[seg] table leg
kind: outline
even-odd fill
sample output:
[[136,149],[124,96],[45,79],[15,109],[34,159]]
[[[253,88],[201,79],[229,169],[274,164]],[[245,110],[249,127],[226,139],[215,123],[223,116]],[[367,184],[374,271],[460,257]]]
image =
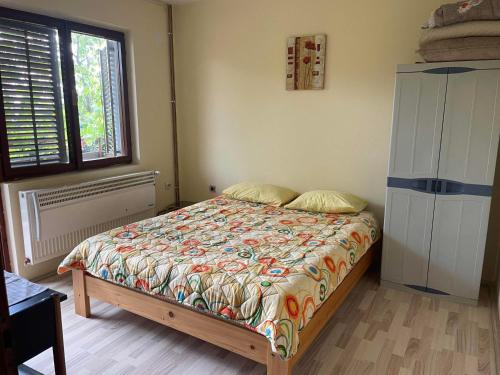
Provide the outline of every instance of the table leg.
[[55,315],[55,342],[53,346],[53,354],[55,374],[58,375],[66,375],[65,357],[64,350],[63,332],[61,314],[60,297],[56,295],[53,296],[54,301]]

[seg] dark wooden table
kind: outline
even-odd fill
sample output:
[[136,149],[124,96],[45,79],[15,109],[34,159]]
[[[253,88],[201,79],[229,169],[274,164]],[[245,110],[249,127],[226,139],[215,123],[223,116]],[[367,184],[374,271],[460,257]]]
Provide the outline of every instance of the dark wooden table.
[[[52,347],[53,351],[55,373],[58,375],[66,375],[60,303],[68,298],[66,295],[50,289],[45,289],[44,291],[9,306],[9,312],[12,331],[11,340],[14,356],[15,364],[20,365],[42,352]],[[6,289],[9,290],[8,284]]]

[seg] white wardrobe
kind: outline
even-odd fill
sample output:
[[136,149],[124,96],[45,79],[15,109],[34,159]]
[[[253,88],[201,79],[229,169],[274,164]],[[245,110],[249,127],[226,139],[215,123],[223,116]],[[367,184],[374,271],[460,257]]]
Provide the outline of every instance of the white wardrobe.
[[500,61],[469,62],[404,65],[398,66],[396,84],[390,158],[386,199],[381,281],[417,289],[426,292],[452,296],[471,301],[478,300],[481,277],[500,130]]

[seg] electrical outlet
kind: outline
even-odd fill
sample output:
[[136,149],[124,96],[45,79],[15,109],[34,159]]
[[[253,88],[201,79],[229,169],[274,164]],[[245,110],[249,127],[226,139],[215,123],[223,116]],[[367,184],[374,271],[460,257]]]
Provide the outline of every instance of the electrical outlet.
[[212,193],[216,193],[216,186],[214,185],[209,185],[209,191]]
[[164,185],[164,190],[167,191],[171,190],[172,186],[172,184],[167,182],[165,182]]

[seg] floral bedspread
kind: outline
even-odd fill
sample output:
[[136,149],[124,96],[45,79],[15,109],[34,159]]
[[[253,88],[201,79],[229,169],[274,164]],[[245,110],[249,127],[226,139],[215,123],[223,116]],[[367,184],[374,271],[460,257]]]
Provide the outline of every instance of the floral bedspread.
[[355,214],[329,214],[311,213],[234,200],[221,196],[171,213],[128,225],[91,237],[76,247],[61,263],[57,272],[62,273],[72,269],[83,269],[94,276],[151,294],[158,295],[238,323],[267,337],[272,344],[272,348],[284,358],[289,358],[297,351],[299,333],[316,311],[335,289],[379,235],[379,227],[372,213],[366,212]]

